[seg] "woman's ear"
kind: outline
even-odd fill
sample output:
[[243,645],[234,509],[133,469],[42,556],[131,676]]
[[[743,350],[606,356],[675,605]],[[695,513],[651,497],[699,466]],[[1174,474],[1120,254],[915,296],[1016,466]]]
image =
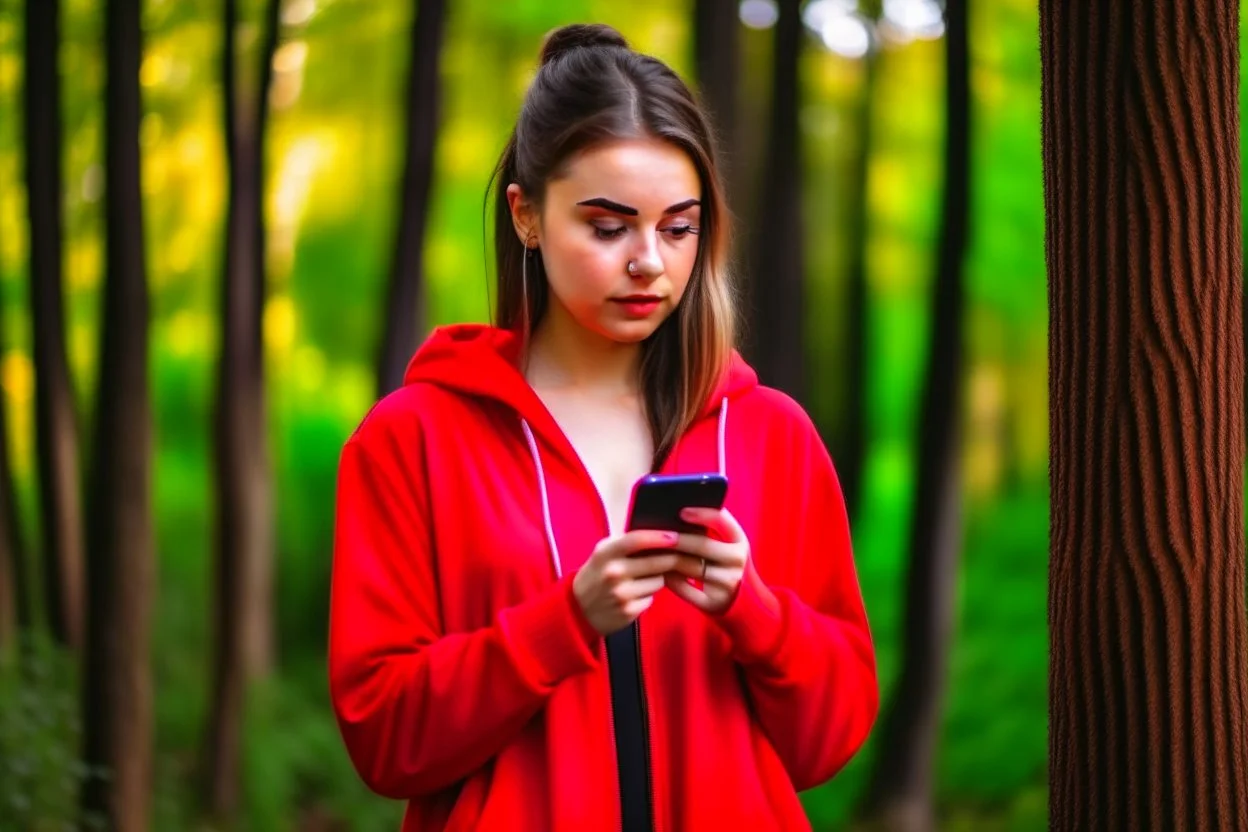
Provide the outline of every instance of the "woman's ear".
[[511,182],[506,189],[506,195],[513,222],[513,226],[522,244],[529,248],[540,246],[540,231],[537,212],[534,206],[524,195],[519,185]]

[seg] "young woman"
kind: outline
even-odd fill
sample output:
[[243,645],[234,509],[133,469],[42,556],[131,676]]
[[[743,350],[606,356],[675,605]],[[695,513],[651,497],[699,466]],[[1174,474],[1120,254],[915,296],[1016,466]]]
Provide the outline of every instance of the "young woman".
[[[616,31],[602,26],[569,26],[552,34],[496,174],[497,327],[458,325],[436,330],[411,361],[404,388],[379,401],[347,443],[341,459],[332,586],[329,668],[333,702],[347,749],[364,782],[380,794],[409,801],[404,830],[790,830],[808,827],[797,793],[831,778],[861,746],[878,711],[874,654],[852,557],[845,510],[833,466],[806,414],[790,398],[763,386],[734,350],[731,295],[725,264],[730,232],[707,121],[685,84],[659,60],[632,51]],[[625,529],[631,487],[647,472],[723,472],[731,483],[724,510],[686,510],[705,535]]]

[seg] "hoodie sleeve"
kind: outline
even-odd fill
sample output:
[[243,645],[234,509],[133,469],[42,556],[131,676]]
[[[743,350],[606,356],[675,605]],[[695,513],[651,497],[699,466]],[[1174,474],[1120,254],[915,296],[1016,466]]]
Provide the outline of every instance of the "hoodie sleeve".
[[[841,769],[863,744],[878,712],[878,687],[874,651],[852,554],[846,508],[831,460],[809,419],[805,419],[790,459],[801,460],[801,468],[763,514],[763,521],[774,525],[757,535],[764,548],[754,551],[735,601],[716,621],[731,641],[733,654],[740,665],[758,719],[798,790],[820,785]],[[761,575],[781,575],[784,582],[765,582]]]
[[329,675],[332,703],[347,750],[359,774],[370,788],[387,797],[411,799],[447,788],[488,762],[537,713],[559,681],[594,667],[596,636],[572,594],[571,576],[552,585],[547,592],[501,612],[490,627],[471,632],[442,632],[435,563],[430,550],[430,520],[419,437],[387,438],[389,445],[376,451],[357,436],[346,444],[340,461],[330,604]]

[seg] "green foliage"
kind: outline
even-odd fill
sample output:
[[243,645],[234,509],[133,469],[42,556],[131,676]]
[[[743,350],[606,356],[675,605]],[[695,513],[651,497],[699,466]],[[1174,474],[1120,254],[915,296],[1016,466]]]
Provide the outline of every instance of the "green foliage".
[[0,829],[27,832],[61,832],[68,830],[103,828],[98,822],[79,817],[79,791],[89,777],[107,777],[105,772],[88,771],[78,756],[82,737],[80,705],[77,695],[77,677],[72,656],[39,634],[23,640],[20,656],[14,650],[0,658]]
[[943,736],[937,767],[939,789],[943,795],[963,795],[979,801],[1004,801],[1044,779],[1047,751],[1047,542],[1048,494],[1040,493],[1005,499],[969,510],[959,592],[960,609],[950,661],[951,694],[946,700]]
[[316,822],[366,832],[391,832],[401,825],[403,803],[382,799],[369,791],[357,777],[347,756],[330,706],[324,667],[321,661],[306,661],[288,670],[281,679],[253,691],[248,710],[246,740],[247,823],[250,829],[277,832],[299,832]]
[[[937,803],[947,829],[1039,829],[1040,809],[1047,811],[1046,772],[1047,744],[1047,620],[1047,494],[1029,492],[968,509],[956,620],[939,748],[934,770]],[[900,562],[884,564],[860,558],[860,576],[875,640],[885,708],[895,688],[898,671],[903,569]],[[856,800],[869,774],[874,754],[874,735],[861,753],[833,782],[805,793],[802,798],[815,829],[842,829],[853,815]],[[860,552],[904,552],[904,530],[883,522],[904,512],[902,506],[871,505],[855,544]],[[966,825],[970,818],[983,825]]]

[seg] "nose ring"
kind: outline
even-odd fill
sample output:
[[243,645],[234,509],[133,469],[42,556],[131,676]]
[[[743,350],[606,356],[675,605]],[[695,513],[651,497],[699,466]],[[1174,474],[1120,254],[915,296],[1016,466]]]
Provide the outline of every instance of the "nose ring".
[[637,266],[635,261],[629,261],[627,265],[627,271],[630,276],[636,276],[638,272]]

